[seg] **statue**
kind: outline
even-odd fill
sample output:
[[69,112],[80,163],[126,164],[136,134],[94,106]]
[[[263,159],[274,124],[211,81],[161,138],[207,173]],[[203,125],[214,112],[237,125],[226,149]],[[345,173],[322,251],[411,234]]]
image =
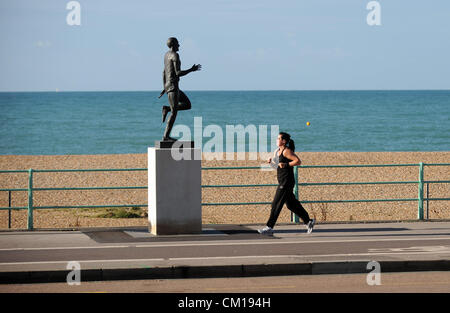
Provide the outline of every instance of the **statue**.
[[172,112],[168,120],[163,137],[163,141],[176,141],[176,139],[169,137],[178,112],[178,111],[191,109],[191,104],[189,99],[184,92],[179,89],[179,83],[180,77],[195,71],[201,70],[201,64],[194,65],[189,69],[185,70],[181,70],[181,65],[180,58],[177,52],[180,46],[177,39],[173,37],[170,37],[167,42],[167,46],[169,47],[169,51],[164,55],[164,63],[163,80],[164,88],[158,98],[161,98],[166,92],[170,106],[163,106],[162,111],[162,121],[164,124],[168,112]]

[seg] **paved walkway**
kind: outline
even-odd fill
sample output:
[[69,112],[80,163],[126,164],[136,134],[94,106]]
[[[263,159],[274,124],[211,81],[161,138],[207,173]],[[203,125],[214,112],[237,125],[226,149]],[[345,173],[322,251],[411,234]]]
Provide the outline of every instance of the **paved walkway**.
[[450,222],[414,222],[409,223],[326,224],[317,224],[312,234],[307,235],[304,226],[292,225],[278,225],[273,238],[258,234],[256,230],[263,225],[203,225],[203,233],[197,235],[153,236],[143,227],[112,229],[86,229],[72,231],[0,232],[0,283],[65,282],[68,274],[74,267],[68,267],[70,261],[79,262],[82,281],[129,279],[224,277],[238,277],[284,275],[354,273],[368,273],[374,268],[370,261],[379,262],[382,272],[437,271],[450,271]]

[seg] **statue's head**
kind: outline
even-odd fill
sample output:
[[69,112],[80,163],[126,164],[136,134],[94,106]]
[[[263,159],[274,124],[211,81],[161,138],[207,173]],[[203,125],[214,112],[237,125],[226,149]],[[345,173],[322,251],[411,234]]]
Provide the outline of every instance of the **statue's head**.
[[172,49],[173,48],[175,48],[175,51],[177,51],[179,46],[178,40],[174,37],[170,37],[167,41],[167,46]]

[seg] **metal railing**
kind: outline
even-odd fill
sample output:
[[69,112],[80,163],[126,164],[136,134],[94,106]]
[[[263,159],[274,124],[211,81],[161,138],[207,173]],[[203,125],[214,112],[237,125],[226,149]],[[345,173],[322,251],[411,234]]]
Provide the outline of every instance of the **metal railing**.
[[[417,219],[424,220],[424,201],[437,201],[450,200],[450,198],[429,198],[428,193],[426,199],[424,196],[424,185],[427,184],[427,193],[429,184],[434,183],[450,183],[450,180],[428,181],[424,181],[424,166],[450,166],[450,163],[442,163],[426,164],[422,162],[418,164],[390,164],[368,165],[323,165],[301,166],[294,166],[294,173],[295,181],[294,192],[295,196],[303,203],[354,203],[358,202],[362,203],[377,202],[418,201]],[[416,167],[419,166],[419,176],[417,181],[388,181],[366,182],[336,182],[314,183],[298,183],[298,168],[308,169],[309,168],[360,168],[383,167]],[[299,199],[299,186],[331,186],[360,185],[388,185],[399,184],[418,184],[418,198],[377,199],[361,199],[339,200],[315,200],[315,201]],[[212,188],[249,187],[278,186],[275,184],[258,185],[250,184],[248,185],[217,185],[201,186]],[[241,202],[237,203],[205,203],[201,205],[248,205],[271,204],[271,202]],[[262,169],[259,167],[217,167],[215,168],[202,168],[205,170],[222,170],[245,169]],[[299,218],[295,214],[291,214],[292,222],[299,223]]]
[[[450,183],[450,180],[428,181],[424,181],[424,166],[450,166],[450,163],[428,164],[420,163],[418,164],[391,164],[369,165],[328,165],[294,166],[294,173],[295,180],[294,193],[297,199],[299,198],[299,187],[308,186],[332,186],[361,185],[383,185],[406,184],[417,184],[418,188],[418,198],[376,199],[323,200],[306,200],[300,199],[302,203],[339,203],[372,202],[387,202],[418,201],[417,219],[424,220],[424,201],[445,201],[450,200],[450,198],[430,198],[428,194],[429,184],[442,183]],[[27,210],[27,230],[33,230],[33,211],[37,209],[56,209],[79,208],[108,208],[137,207],[147,207],[147,204],[134,204],[116,205],[112,204],[104,205],[80,205],[58,206],[34,206],[33,201],[33,192],[36,191],[101,190],[130,189],[148,189],[148,186],[130,186],[108,187],[71,187],[49,188],[35,188],[33,185],[33,173],[78,172],[115,172],[148,171],[144,168],[132,168],[128,169],[78,169],[56,170],[1,170],[0,174],[9,173],[28,173],[28,188],[1,188],[0,192],[7,191],[9,207],[0,207],[0,210],[9,210],[9,219],[8,226],[10,229],[10,225],[11,210]],[[319,168],[369,168],[372,167],[419,167],[418,181],[387,181],[365,182],[333,182],[311,183],[298,183],[298,169]],[[27,192],[28,206],[16,207],[11,207],[11,192],[20,192]],[[235,184],[233,185],[202,185],[201,188],[238,188],[261,187],[274,187],[278,184]],[[271,202],[222,202],[218,203],[202,203],[202,206],[212,206],[225,205],[229,206],[238,205],[264,205],[271,204]],[[203,167],[202,170],[261,170],[260,166],[254,167]],[[299,221],[298,216],[292,215],[292,221],[298,223]],[[427,186],[427,197],[424,196],[424,189],[425,183]]]
[[[104,190],[148,189],[148,186],[137,186],[91,187],[71,187],[49,188],[35,188],[33,185],[33,179],[34,173],[47,173],[82,172],[119,172],[142,171],[147,171],[147,169],[141,168],[132,168],[130,169],[77,169],[55,170],[37,170],[33,169],[25,170],[2,170],[0,173],[28,173],[28,188],[0,189],[0,191],[9,191],[9,207],[0,207],[0,210],[9,210],[9,219],[8,224],[10,228],[10,214],[11,210],[21,210],[23,209],[28,210],[27,217],[27,229],[31,231],[34,227],[33,222],[33,211],[37,209],[61,209],[74,208],[78,209],[83,208],[108,208],[137,207],[147,207],[147,204],[117,205],[113,204],[105,205],[80,205],[58,206],[33,206],[33,191],[59,191]],[[11,207],[11,191],[26,191],[28,194],[28,205],[25,207]]]

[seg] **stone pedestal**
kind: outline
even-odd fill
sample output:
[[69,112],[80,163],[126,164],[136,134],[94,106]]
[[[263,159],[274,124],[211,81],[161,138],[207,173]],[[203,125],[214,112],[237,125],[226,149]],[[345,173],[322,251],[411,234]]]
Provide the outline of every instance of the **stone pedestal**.
[[202,229],[201,196],[201,158],[197,157],[202,154],[199,149],[195,149],[190,142],[184,143],[178,142],[171,148],[159,148],[171,146],[166,142],[162,142],[156,147],[148,147],[148,210],[149,230],[152,234],[157,235],[190,234],[201,233]]

